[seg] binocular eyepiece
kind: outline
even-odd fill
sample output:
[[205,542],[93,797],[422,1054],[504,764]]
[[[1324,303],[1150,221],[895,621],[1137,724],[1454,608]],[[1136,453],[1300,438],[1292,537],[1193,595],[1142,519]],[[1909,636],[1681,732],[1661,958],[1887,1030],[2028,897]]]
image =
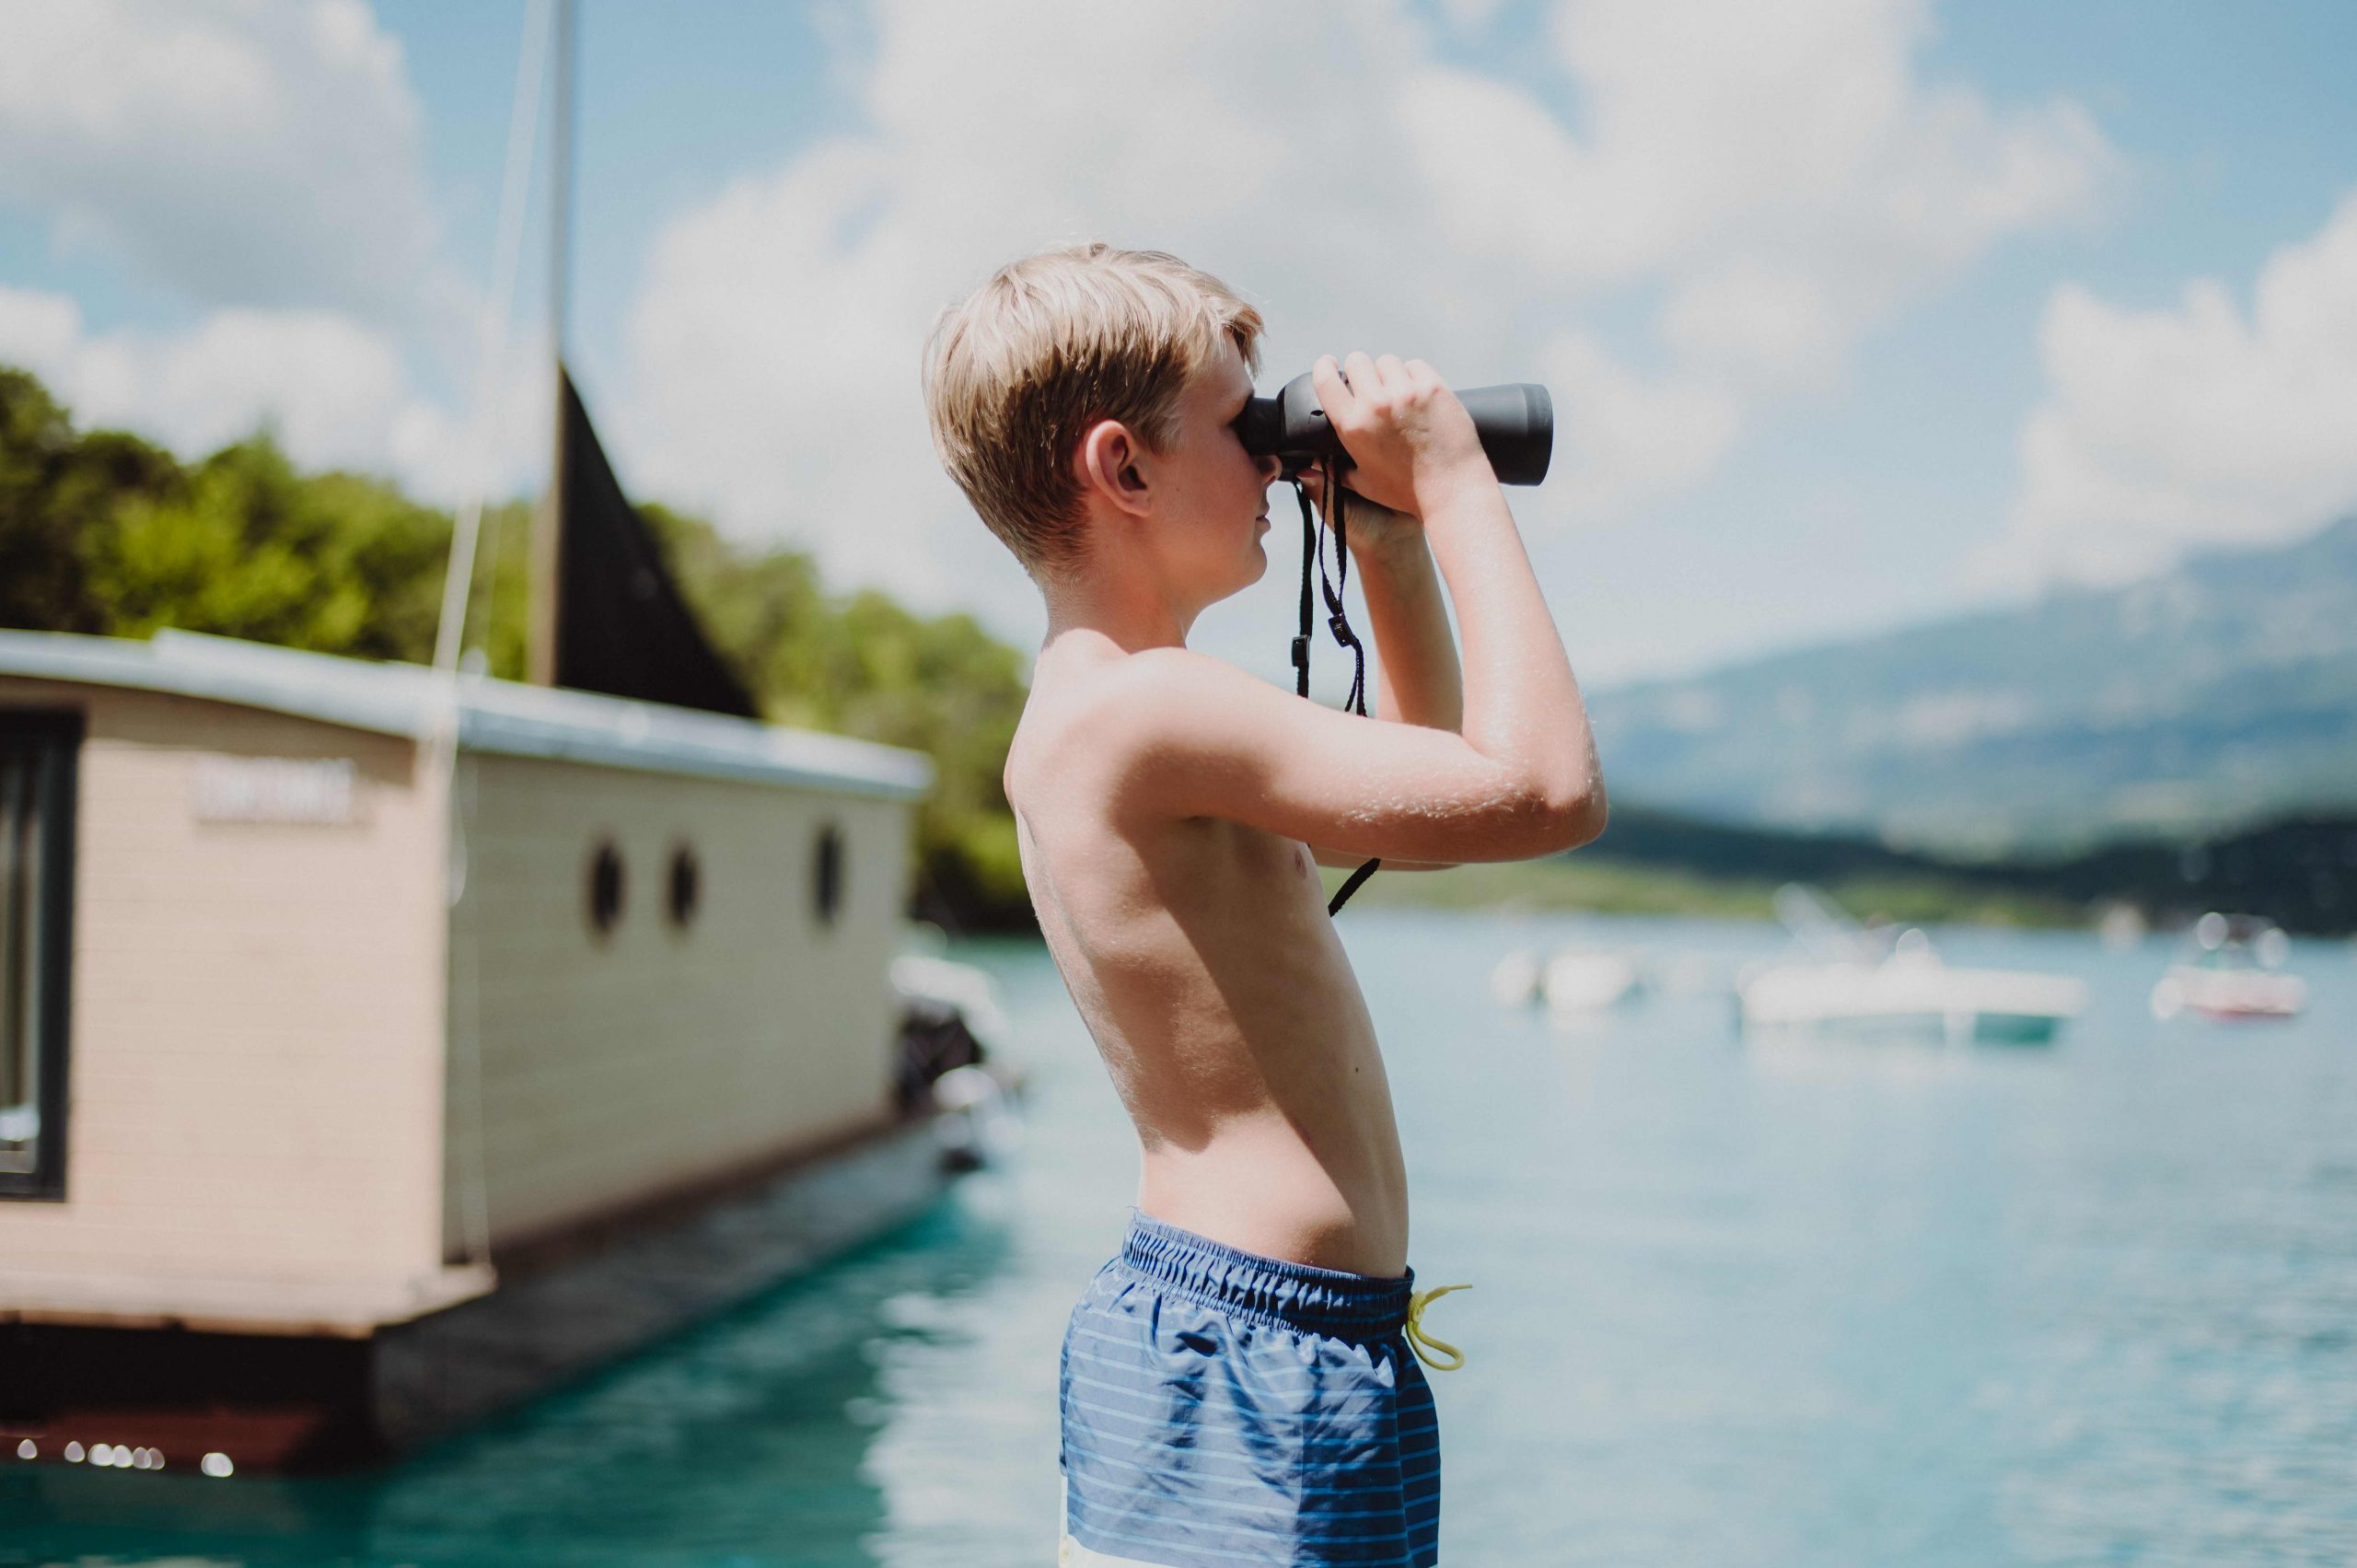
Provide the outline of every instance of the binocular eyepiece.
[[[1550,464],[1553,430],[1551,401],[1543,385],[1516,383],[1459,390],[1457,395],[1471,416],[1483,449],[1502,484],[1535,485],[1543,480]],[[1339,469],[1349,466],[1352,460],[1319,403],[1311,375],[1306,373],[1289,380],[1274,397],[1251,397],[1234,424],[1247,450],[1256,456],[1275,455],[1283,461],[1285,479],[1330,458]]]

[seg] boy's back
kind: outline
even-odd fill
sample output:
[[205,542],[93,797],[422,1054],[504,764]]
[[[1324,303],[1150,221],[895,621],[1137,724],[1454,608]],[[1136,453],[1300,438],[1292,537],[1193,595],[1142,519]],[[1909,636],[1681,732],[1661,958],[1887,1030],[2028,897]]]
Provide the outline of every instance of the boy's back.
[[1120,666],[1202,657],[1173,649],[1130,656],[1112,645],[1062,645],[1040,658],[1004,773],[1027,880],[1048,945],[1137,1128],[1144,1157],[1137,1206],[1167,1221],[1249,1250],[1332,1269],[1396,1276],[1407,1261],[1407,1191],[1391,1101],[1371,1018],[1332,922],[1312,854],[1304,843],[1233,819],[1168,817],[1124,788],[1134,761],[1110,747],[1108,708],[1151,700],[1157,670]]

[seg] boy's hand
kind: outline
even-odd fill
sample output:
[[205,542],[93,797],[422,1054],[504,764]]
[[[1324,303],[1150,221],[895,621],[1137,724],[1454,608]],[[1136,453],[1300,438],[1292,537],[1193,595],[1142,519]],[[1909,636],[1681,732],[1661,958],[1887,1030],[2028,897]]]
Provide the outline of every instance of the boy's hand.
[[1376,360],[1354,351],[1340,367],[1332,355],[1321,356],[1312,367],[1312,377],[1325,412],[1355,466],[1352,488],[1379,505],[1412,517],[1425,517],[1434,500],[1472,478],[1496,482],[1469,412],[1427,363],[1386,354]]

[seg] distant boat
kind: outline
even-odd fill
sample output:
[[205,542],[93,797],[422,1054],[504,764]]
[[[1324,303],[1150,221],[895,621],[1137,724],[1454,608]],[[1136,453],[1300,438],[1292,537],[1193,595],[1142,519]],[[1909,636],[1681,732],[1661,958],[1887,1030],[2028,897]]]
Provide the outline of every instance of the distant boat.
[[[1014,1032],[1000,1003],[996,982],[987,970],[930,953],[906,952],[891,960],[888,979],[901,1008],[901,1038],[896,1092],[904,1114],[931,1111],[946,1166],[957,1170],[976,1169],[1016,1146],[1021,1131],[1016,1109],[1027,1076],[1009,1052]],[[926,934],[938,939],[939,928],[931,926]]]
[[1644,987],[1643,972],[1636,958],[1625,954],[1576,947],[1562,947],[1550,955],[1527,946],[1509,952],[1492,969],[1489,984],[1492,996],[1500,1006],[1515,1008],[1543,1004],[1552,1016],[1575,1016],[1609,1009],[1641,993]]
[[1529,1005],[1538,999],[1544,961],[1538,950],[1528,947],[1520,947],[1509,952],[1494,965],[1488,982],[1492,997],[1501,1007],[1521,1007]]
[[1927,1038],[1953,1044],[1975,1042],[2045,1043],[2086,1005],[2086,986],[2077,979],[2038,972],[1950,966],[1941,959],[1926,933],[1910,927],[1886,942],[1883,933],[1864,930],[1810,889],[1794,884],[1778,891],[1776,909],[1803,949],[1803,957],[1747,970],[1737,981],[1739,1016],[1746,1034],[1784,1031]]
[[2291,1018],[2305,1011],[2307,987],[2298,976],[2282,971],[2290,952],[2289,936],[2265,917],[2211,912],[2204,914],[2188,934],[2169,969],[2152,992],[2151,1005],[2154,1017],[2165,1021],[2188,1011],[2218,1020]]
[[1636,960],[1624,953],[1568,947],[1547,960],[1539,985],[1550,1017],[1578,1016],[1608,1010],[1635,997],[1643,989],[1643,973]]

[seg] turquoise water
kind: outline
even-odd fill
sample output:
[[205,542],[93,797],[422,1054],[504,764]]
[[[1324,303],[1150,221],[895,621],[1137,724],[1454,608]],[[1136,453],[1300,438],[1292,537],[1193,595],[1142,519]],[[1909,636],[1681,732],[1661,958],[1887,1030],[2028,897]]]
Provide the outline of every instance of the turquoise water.
[[[1941,942],[1950,960],[2049,967],[2090,981],[2092,1006],[2051,1048],[1745,1047],[1708,981],[1780,946],[1766,928],[1667,922],[1540,922],[1367,908],[1339,921],[1386,1044],[1415,1198],[1413,1262],[1427,1283],[1474,1282],[1434,1307],[1433,1330],[1468,1351],[1466,1370],[1435,1376],[1445,1450],[1444,1563],[1684,1565],[2347,1564],[2357,1557],[2357,955],[2347,944],[2296,944],[2313,1007],[2290,1026],[2155,1025],[2144,1006],[2168,945],[2108,955],[2087,937],[1955,932]],[[1060,981],[1036,947],[969,943],[951,952],[998,974],[1036,1074],[1024,1147],[916,1226],[696,1332],[379,1475],[305,1482],[0,1464],[0,1564],[832,1565],[1044,1565],[1053,1561],[1056,1353],[1065,1310],[1117,1237],[1135,1186],[1134,1144]],[[1488,1000],[1486,973],[1506,947],[1576,935],[1686,957],[1694,984],[1569,1032]]]

